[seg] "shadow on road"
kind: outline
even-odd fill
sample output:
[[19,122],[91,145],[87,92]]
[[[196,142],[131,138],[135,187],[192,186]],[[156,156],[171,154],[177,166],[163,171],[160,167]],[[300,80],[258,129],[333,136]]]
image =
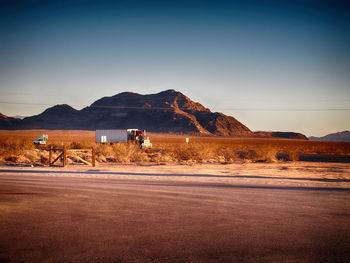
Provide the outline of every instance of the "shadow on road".
[[10,173],[21,174],[25,173],[30,174],[34,173],[45,174],[80,174],[113,175],[123,175],[144,176],[148,176],[171,177],[182,177],[217,178],[236,178],[259,179],[266,179],[289,180],[306,181],[327,182],[350,182],[350,179],[340,179],[318,178],[291,177],[281,177],[265,176],[243,175],[224,175],[202,174],[171,174],[149,173],[122,172],[100,171],[101,170],[78,171],[67,171],[37,170],[20,170],[0,169],[0,173]]

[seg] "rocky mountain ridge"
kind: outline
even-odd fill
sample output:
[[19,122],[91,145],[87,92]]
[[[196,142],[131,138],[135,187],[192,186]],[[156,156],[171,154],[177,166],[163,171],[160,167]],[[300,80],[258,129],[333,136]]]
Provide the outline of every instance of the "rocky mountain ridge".
[[293,132],[270,132],[262,131],[258,131],[253,133],[258,137],[265,138],[280,138],[291,139],[295,139],[308,140],[308,139],[304,134]]
[[311,140],[322,141],[326,141],[343,142],[350,142],[350,131],[343,131],[341,132],[333,133],[320,137],[316,137],[312,136],[308,138]]
[[57,105],[47,109],[42,114],[24,118],[23,120],[11,118],[12,119],[0,117],[0,129],[83,129],[87,130],[104,129],[114,129],[131,128],[135,127],[155,132],[192,133],[202,135],[239,136],[254,136],[252,131],[234,118],[218,112],[214,113],[200,104],[191,100],[180,92],[173,90],[167,90],[156,94],[143,95],[130,92],[125,92],[109,97],[104,97],[96,101],[91,105],[80,110],[77,110],[66,104],[61,105]]
[[124,92],[108,97],[104,97],[96,101],[89,106],[81,110],[77,110],[66,104],[56,105],[47,109],[43,112],[37,115],[21,119],[9,117],[0,113],[0,129],[7,129],[11,130],[20,129],[79,129],[84,130],[107,129],[140,128],[152,132],[169,133],[188,133],[197,135],[212,136],[229,136],[252,137],[301,139],[308,139],[305,135],[299,133],[287,132],[253,132],[240,122],[233,117],[219,112],[213,112],[199,103],[192,100],[180,92],[173,90],[168,90],[153,94],[143,95],[131,92]]

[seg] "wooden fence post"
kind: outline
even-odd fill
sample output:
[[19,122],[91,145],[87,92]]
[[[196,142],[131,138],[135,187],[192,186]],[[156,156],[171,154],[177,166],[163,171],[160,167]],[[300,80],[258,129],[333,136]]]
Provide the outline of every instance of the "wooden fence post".
[[95,150],[93,146],[92,149],[92,167],[95,167]]
[[52,146],[50,146],[49,149],[49,166],[51,166],[52,152]]
[[64,146],[63,151],[63,166],[65,167],[67,162],[66,157],[67,153],[66,150],[66,146]]

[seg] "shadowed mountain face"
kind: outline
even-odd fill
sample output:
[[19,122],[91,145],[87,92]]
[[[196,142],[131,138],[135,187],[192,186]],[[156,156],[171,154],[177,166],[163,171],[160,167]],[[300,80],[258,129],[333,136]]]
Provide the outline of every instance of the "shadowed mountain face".
[[344,131],[342,132],[334,133],[326,135],[327,136],[319,137],[309,137],[310,140],[323,141],[327,141],[344,142],[350,142],[350,131]]
[[255,132],[256,137],[260,137],[265,138],[263,137],[270,138],[278,138],[293,139],[308,140],[308,139],[304,134],[292,132],[271,132],[257,131],[259,132]]
[[0,128],[3,129],[14,129],[11,127],[18,125],[21,120],[15,118],[9,117],[1,113],[0,114]]
[[100,129],[139,128],[154,132],[195,133],[195,134],[210,135],[235,136],[253,136],[253,133],[245,126],[234,118],[220,113],[213,113],[208,109],[198,103],[194,102],[181,93],[174,90],[168,90],[156,94],[144,95],[128,92],[121,93],[111,97],[105,97],[96,101],[91,105],[79,111],[74,109],[68,105],[57,105],[46,110],[42,113],[38,115],[25,118],[22,120],[15,119],[8,121],[3,125],[4,118],[0,116],[0,129],[85,129],[89,130]]

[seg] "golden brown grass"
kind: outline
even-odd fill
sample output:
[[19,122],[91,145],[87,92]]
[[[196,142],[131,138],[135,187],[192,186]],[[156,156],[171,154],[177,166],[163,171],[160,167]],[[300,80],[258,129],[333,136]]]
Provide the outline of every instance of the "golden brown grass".
[[[148,134],[151,138],[153,145],[153,150],[140,150],[137,145],[130,143],[104,144],[98,144],[94,142],[95,138],[95,131],[65,130],[24,130],[8,131],[0,130],[0,162],[17,163],[43,163],[47,162],[48,156],[48,151],[41,147],[34,146],[32,142],[42,134],[49,134],[48,146],[54,146],[56,147],[65,145],[69,149],[87,149],[96,148],[97,162],[136,163],[213,163],[232,163],[237,161],[256,162],[298,161],[301,155],[334,156],[341,155],[350,157],[350,143],[323,142],[299,140],[295,140],[268,138],[243,138],[221,137],[198,137],[183,135]],[[185,142],[186,137],[190,138],[190,143]],[[75,161],[74,157],[70,157],[70,162]]]

